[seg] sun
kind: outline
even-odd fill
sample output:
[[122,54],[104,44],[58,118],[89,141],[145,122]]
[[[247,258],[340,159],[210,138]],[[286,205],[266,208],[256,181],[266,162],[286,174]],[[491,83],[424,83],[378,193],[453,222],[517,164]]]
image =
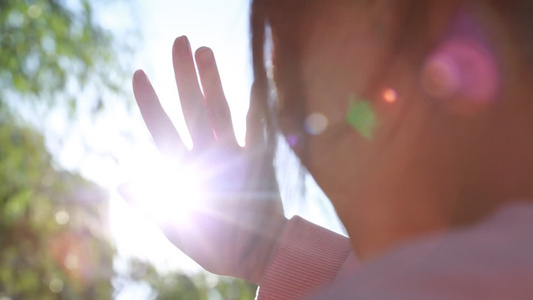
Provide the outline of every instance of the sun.
[[157,224],[161,224],[184,225],[189,222],[191,211],[199,209],[204,198],[204,187],[202,187],[198,171],[182,162],[174,161],[160,157],[148,163],[144,163],[136,168],[136,172],[132,174],[126,184],[122,185],[119,189],[124,198],[137,210]]
[[184,254],[169,240],[165,236],[162,227],[169,224],[187,230],[192,230],[195,226],[194,220],[191,216],[191,212],[201,206],[204,198],[201,192],[206,189],[201,183],[200,172],[179,162],[170,162],[162,158],[154,147],[149,147],[142,144],[134,148],[129,155],[138,158],[129,160],[127,164],[122,164],[118,182],[123,183],[116,187],[112,188],[110,206],[111,235],[116,242],[118,254],[122,258],[136,257],[150,262],[160,270],[174,270],[178,269],[196,272],[201,269],[198,265]]

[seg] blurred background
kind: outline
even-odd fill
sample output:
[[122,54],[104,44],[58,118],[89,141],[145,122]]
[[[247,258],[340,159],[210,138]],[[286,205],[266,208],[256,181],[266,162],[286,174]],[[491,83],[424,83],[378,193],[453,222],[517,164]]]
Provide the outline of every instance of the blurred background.
[[[149,158],[158,155],[135,104],[131,90],[131,76],[136,69],[143,68],[153,82],[162,102],[186,143],[190,143],[181,114],[171,63],[171,46],[177,36],[188,35],[193,48],[206,45],[214,50],[231,110],[238,140],[243,143],[251,77],[248,24],[249,0],[0,0],[0,300],[55,299],[254,299],[256,286],[243,281],[208,274],[168,242],[152,223],[128,205],[115,191],[133,172],[142,172]],[[313,222],[342,233],[342,228],[325,197],[282,142],[276,164],[285,166],[278,173],[287,218],[297,214]]]

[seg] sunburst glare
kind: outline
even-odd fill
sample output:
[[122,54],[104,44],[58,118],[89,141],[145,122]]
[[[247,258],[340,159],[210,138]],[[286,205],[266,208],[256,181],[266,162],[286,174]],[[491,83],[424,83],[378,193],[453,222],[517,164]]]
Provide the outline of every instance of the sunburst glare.
[[200,183],[200,179],[197,172],[192,168],[182,163],[161,158],[157,161],[139,168],[137,173],[125,184],[121,186],[119,190],[129,203],[151,220],[159,224],[186,225],[190,220],[190,215],[193,210],[199,209],[204,198],[204,192]]

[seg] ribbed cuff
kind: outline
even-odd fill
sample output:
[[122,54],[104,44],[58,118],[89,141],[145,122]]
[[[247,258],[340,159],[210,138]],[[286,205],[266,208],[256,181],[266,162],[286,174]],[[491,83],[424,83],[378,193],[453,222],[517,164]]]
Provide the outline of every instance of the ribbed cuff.
[[314,292],[330,283],[334,278],[351,251],[350,243],[347,238],[325,229],[296,216],[288,221],[278,240],[260,284],[257,300],[269,300],[298,299]]

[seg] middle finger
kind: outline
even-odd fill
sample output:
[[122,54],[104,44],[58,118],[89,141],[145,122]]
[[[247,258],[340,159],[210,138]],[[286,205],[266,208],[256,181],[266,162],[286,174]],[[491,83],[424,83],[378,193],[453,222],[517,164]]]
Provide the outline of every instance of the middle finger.
[[199,86],[195,67],[189,42],[187,37],[183,36],[176,39],[173,49],[173,60],[175,76],[184,117],[192,139],[195,148],[202,148],[214,142],[214,137],[203,96]]

